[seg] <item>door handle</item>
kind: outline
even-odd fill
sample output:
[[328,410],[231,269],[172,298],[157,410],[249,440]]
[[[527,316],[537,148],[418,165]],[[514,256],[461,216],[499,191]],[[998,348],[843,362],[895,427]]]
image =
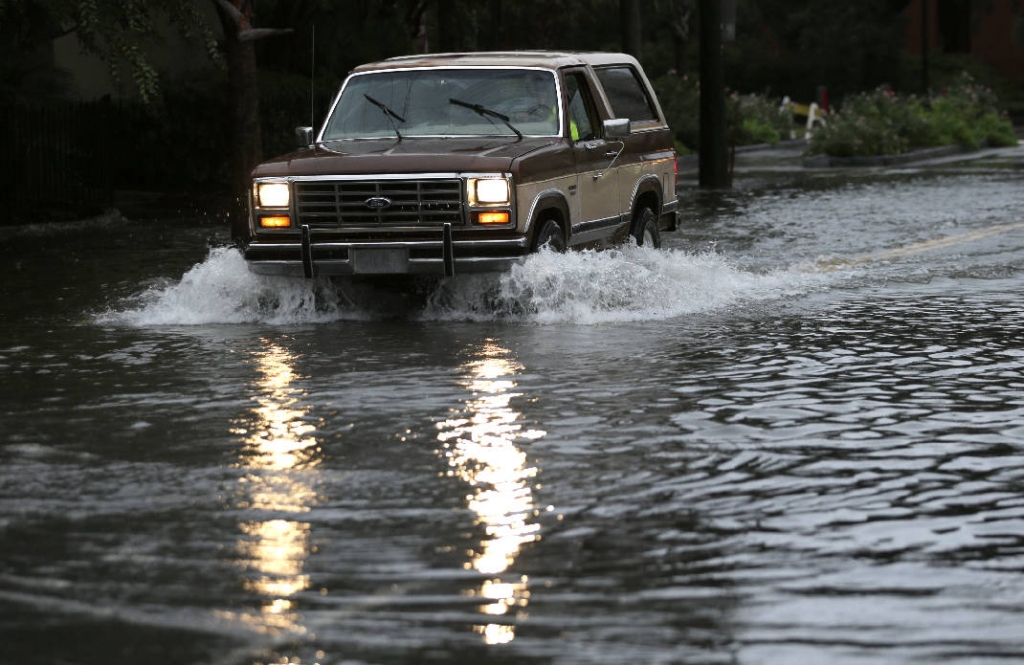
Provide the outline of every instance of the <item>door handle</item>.
[[612,151],[607,151],[604,155],[605,157],[610,159],[615,157],[619,154],[617,151],[611,150]]

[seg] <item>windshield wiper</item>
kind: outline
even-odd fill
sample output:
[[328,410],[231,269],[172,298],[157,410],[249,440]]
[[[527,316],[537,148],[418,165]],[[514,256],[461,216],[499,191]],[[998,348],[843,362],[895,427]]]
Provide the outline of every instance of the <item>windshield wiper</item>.
[[392,124],[392,127],[396,134],[399,142],[402,140],[402,136],[395,121],[396,120],[405,124],[405,119],[400,116],[391,109],[385,104],[364,93],[364,97],[370,102],[382,110],[382,111]]
[[499,119],[512,131],[516,134],[519,140],[523,139],[523,134],[510,122],[510,118],[503,114],[488,108],[482,106],[478,104],[474,104],[450,97],[449,102],[452,104],[467,108],[474,111],[481,116],[491,116]]

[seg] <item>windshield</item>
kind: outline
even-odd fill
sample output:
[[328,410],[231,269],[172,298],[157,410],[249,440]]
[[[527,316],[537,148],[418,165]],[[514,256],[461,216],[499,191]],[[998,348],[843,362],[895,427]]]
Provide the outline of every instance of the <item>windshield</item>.
[[354,75],[348,81],[328,120],[321,141],[345,139],[434,136],[507,135],[516,139],[516,132],[529,136],[552,136],[560,134],[555,78],[552,71],[526,69],[475,69],[435,69],[401,70]]

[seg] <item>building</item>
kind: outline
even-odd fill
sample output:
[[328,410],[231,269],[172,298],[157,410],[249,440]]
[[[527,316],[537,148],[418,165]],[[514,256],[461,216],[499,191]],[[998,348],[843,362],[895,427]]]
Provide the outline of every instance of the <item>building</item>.
[[1001,76],[1010,80],[1024,82],[1024,3],[1019,0],[990,0],[986,2],[973,2],[969,0],[910,0],[904,14],[908,20],[908,51],[919,55],[926,43],[929,53],[967,54],[990,66]]

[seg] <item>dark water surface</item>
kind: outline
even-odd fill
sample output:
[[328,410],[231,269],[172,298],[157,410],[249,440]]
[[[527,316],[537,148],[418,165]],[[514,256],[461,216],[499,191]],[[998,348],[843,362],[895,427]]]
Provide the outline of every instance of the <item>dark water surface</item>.
[[0,236],[4,272],[0,366],[0,663],[81,664],[718,663],[1024,663],[1024,320],[1020,272],[1024,264],[1024,190],[1019,170],[978,168],[747,180],[729,194],[683,193],[686,227],[661,249],[535,257],[524,270],[502,278],[455,278],[423,311],[407,316],[350,305],[331,285],[251,276],[226,241],[224,226],[204,219],[126,220],[115,217],[69,225],[26,227]]

